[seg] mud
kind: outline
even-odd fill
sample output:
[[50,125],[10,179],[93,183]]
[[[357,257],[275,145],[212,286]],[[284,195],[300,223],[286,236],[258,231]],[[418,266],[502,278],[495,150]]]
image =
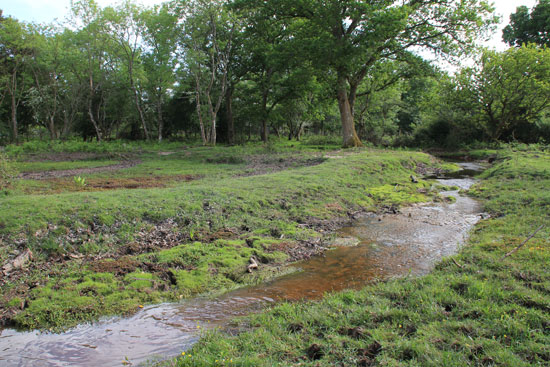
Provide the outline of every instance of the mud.
[[58,152],[56,153],[31,153],[26,155],[24,161],[31,162],[52,162],[75,161],[84,161],[91,160],[110,159],[115,156],[112,154],[99,153],[83,152]]
[[[146,307],[130,318],[111,318],[92,324],[81,325],[65,333],[57,334],[30,332],[23,333],[8,329],[2,331],[0,335],[0,364],[26,366],[117,366],[128,357],[128,363],[138,364],[157,354],[161,359],[176,356],[196,342],[202,329],[216,327],[226,327],[232,318],[260,310],[267,305],[282,300],[318,299],[328,292],[351,288],[357,289],[375,280],[403,276],[413,276],[427,273],[441,257],[454,254],[466,238],[468,231],[480,218],[480,204],[470,198],[458,195],[458,191],[450,191],[442,194],[456,197],[456,202],[450,203],[445,202],[420,205],[402,209],[396,213],[362,215],[350,226],[341,229],[338,233],[340,240],[333,242],[347,245],[328,250],[323,255],[295,264],[303,271],[284,276],[267,283],[237,290],[216,298],[196,298],[177,304],[164,304]],[[358,352],[362,359],[362,365],[369,365],[380,350],[379,345],[374,344]],[[442,181],[444,185],[454,185],[467,190],[475,181],[469,178],[453,178],[452,184],[447,180]],[[350,329],[342,331],[360,337],[363,331]],[[311,358],[315,359],[319,351],[311,347]],[[319,239],[312,247],[319,248],[324,246]],[[296,326],[292,332],[299,332],[300,324]]]
[[89,168],[85,168],[65,170],[57,170],[37,172],[27,172],[19,174],[17,178],[24,179],[43,180],[48,179],[65,177],[78,176],[86,174],[102,173],[107,172],[111,172],[129,168],[134,167],[142,162],[138,160],[132,160],[130,161],[125,161],[116,164],[98,167]]
[[102,189],[106,190],[123,189],[152,188],[162,188],[178,182],[186,182],[195,180],[199,178],[199,176],[189,175],[170,175],[166,176],[148,176],[124,178],[92,178],[86,179],[86,185],[83,189]]
[[252,156],[247,159],[246,171],[235,176],[240,177],[245,177],[268,174],[288,169],[313,166],[318,165],[326,161],[327,158],[317,155],[305,159],[301,156],[278,157],[271,155],[255,155],[257,156]]

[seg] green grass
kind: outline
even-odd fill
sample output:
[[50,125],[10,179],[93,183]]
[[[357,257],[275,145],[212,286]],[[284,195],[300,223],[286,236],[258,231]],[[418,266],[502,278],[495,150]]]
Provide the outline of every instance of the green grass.
[[113,160],[97,160],[89,161],[83,160],[85,161],[72,161],[50,162],[14,162],[14,168],[21,172],[34,172],[45,171],[66,170],[70,170],[82,168],[90,168],[106,166],[116,164],[120,162]]
[[[219,331],[207,332],[187,354],[176,361],[177,366],[209,366],[216,365],[239,366],[368,366],[373,365],[396,366],[549,366],[550,356],[550,190],[550,153],[526,150],[520,151],[500,151],[497,163],[482,175],[483,180],[470,191],[483,200],[492,218],[480,222],[472,233],[468,243],[454,259],[443,259],[431,273],[423,277],[401,279],[373,284],[360,291],[347,291],[331,295],[318,302],[280,304],[267,311],[241,320],[241,334],[231,336]],[[541,224],[547,226],[516,253],[504,259],[503,255],[518,245]]]
[[[277,275],[276,266],[286,261],[286,255],[275,249],[282,240],[294,246],[300,241],[320,237],[319,228],[309,225],[323,219],[347,218],[350,211],[375,210],[381,205],[401,205],[428,200],[438,192],[418,189],[432,187],[429,182],[411,183],[409,178],[418,163],[432,166],[437,164],[429,155],[415,152],[366,149],[332,152],[328,156],[316,146],[282,141],[272,145],[251,144],[232,147],[187,147],[183,150],[173,145],[143,145],[137,157],[142,164],[121,171],[83,175],[87,183],[102,179],[112,181],[153,177],[153,181],[176,175],[195,175],[197,180],[183,182],[173,181],[167,187],[90,191],[76,186],[70,177],[60,193],[51,193],[43,183],[32,180],[20,180],[10,194],[0,199],[0,263],[5,263],[19,251],[18,243],[31,249],[35,255],[29,270],[19,277],[1,284],[0,309],[10,308],[16,315],[11,319],[17,326],[25,328],[59,328],[106,315],[131,313],[143,304],[177,299],[205,292],[217,292],[260,281]],[[262,272],[250,275],[245,271],[250,255],[260,259]],[[266,166],[283,164],[282,170],[248,177],[259,165],[261,174]],[[232,233],[231,238],[216,237],[224,231]],[[173,155],[159,155],[157,151],[173,151]],[[21,300],[26,307],[22,310],[15,307]],[[175,238],[165,245],[164,238]]]
[[[27,294],[28,307],[17,315],[14,320],[20,328],[60,328],[95,319],[99,316],[109,314],[128,314],[134,312],[143,304],[178,300],[182,298],[214,291],[218,292],[244,285],[264,281],[273,275],[270,266],[282,264],[287,259],[287,255],[281,252],[271,250],[271,246],[281,241],[256,237],[249,240],[250,246],[243,240],[218,240],[211,243],[203,243],[197,242],[179,245],[170,249],[137,256],[127,256],[117,259],[108,259],[87,263],[75,262],[69,265],[58,266],[50,275],[50,279],[40,287],[36,287]],[[246,271],[251,256],[256,257],[264,270],[251,274]],[[5,306],[18,308],[23,300],[14,296]]]

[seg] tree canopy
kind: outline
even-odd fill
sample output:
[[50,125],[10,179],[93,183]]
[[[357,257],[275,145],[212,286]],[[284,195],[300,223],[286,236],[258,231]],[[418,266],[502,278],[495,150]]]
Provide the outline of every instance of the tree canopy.
[[[461,139],[457,134],[467,133],[479,140],[509,139],[521,125],[532,136],[545,136],[547,108],[543,100],[542,65],[531,66],[529,62],[546,63],[546,57],[530,46],[515,53],[485,53],[475,68],[460,70],[453,77],[422,57],[427,50],[441,58],[455,58],[473,54],[477,39],[491,30],[497,20],[486,0],[375,1],[259,0],[173,0],[154,7],[145,7],[128,0],[103,8],[93,0],[73,1],[69,19],[60,25],[28,24],[9,17],[0,17],[0,81],[4,87],[0,95],[0,141],[5,142],[36,137],[58,139],[81,137],[85,139],[200,139],[204,144],[233,143],[258,138],[266,142],[274,135],[299,139],[309,132],[320,134],[340,134],[344,147],[359,146],[363,143],[391,145],[415,144],[429,140],[437,142]],[[520,6],[505,34],[523,28],[535,32],[524,24],[536,23],[538,41],[546,38],[548,0],[543,0],[530,12]],[[499,111],[495,102],[491,113],[509,116],[492,118],[479,102],[488,98],[497,100],[513,96],[513,91],[528,85],[524,90],[525,102],[504,102],[507,112]],[[514,46],[524,43],[514,36]],[[535,110],[525,107],[530,99]],[[433,138],[447,133],[445,139]]]
[[533,43],[550,47],[550,0],[539,0],[538,4],[530,12],[526,6],[521,6],[516,9],[516,12],[510,15],[510,24],[505,27],[503,31],[503,39],[509,46],[520,46],[524,44]]

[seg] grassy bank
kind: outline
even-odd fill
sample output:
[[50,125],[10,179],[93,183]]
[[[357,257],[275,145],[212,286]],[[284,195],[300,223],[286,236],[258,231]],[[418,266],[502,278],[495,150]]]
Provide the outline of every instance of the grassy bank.
[[[128,149],[132,155],[123,158],[134,162],[107,172],[101,170],[117,159],[115,147],[76,150],[71,144],[67,152],[56,146],[44,161],[36,147],[6,149],[17,159],[19,165],[40,173],[40,169],[48,169],[48,176],[18,180],[0,200],[0,264],[7,264],[28,247],[34,254],[32,261],[0,278],[0,315],[5,323],[25,328],[62,327],[106,315],[132,313],[144,304],[178,299],[206,292],[225,290],[276,276],[284,264],[322,250],[322,244],[305,248],[304,243],[321,237],[357,211],[376,210],[383,205],[399,205],[428,200],[437,193],[428,182],[411,183],[410,175],[438,164],[427,154],[402,151],[361,150],[355,151],[326,151],[325,147],[308,144],[281,142],[271,146],[253,145],[233,147],[151,146]],[[72,177],[56,176],[65,169],[87,168],[85,162],[93,162],[79,183]],[[260,272],[251,274],[246,271],[251,256],[260,263]],[[127,187],[120,183],[130,181],[135,186]]]
[[[214,366],[219,365],[242,366],[461,366],[474,365],[497,366],[547,366],[550,362],[550,207],[550,154],[539,151],[510,151],[500,151],[494,166],[483,174],[484,180],[470,191],[483,200],[491,218],[481,221],[472,233],[467,246],[453,259],[444,259],[428,276],[383,282],[367,287],[361,291],[348,291],[328,296],[320,302],[281,304],[266,312],[247,318],[240,323],[241,334],[231,336],[218,332],[207,332],[196,346],[175,363],[180,366]],[[546,225],[541,231],[512,256],[502,257],[521,243],[540,225]]]

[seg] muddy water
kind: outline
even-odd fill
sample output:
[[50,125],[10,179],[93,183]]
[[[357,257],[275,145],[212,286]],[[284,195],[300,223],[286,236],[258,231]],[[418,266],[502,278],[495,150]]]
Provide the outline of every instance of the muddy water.
[[[260,309],[267,304],[282,300],[316,299],[322,297],[324,293],[349,288],[359,288],[374,279],[427,273],[441,257],[453,254],[465,239],[469,230],[480,218],[480,205],[473,199],[458,195],[458,191],[450,191],[442,194],[456,197],[456,202],[420,205],[402,209],[400,213],[377,216],[373,215],[365,216],[339,232],[340,238],[334,242],[339,245],[322,256],[297,264],[303,271],[279,278],[269,283],[237,290],[215,299],[199,298],[176,304],[164,304],[146,307],[131,318],[111,318],[92,324],[81,325],[62,334],[31,332],[19,332],[8,329],[0,332],[0,366],[122,366],[123,362],[135,364],[146,361],[155,355],[164,358],[177,355],[197,341],[200,330],[215,326],[222,326],[235,316],[245,315]],[[475,181],[468,176],[481,168],[474,164],[463,164],[464,171],[440,181],[447,185],[468,189]]]

